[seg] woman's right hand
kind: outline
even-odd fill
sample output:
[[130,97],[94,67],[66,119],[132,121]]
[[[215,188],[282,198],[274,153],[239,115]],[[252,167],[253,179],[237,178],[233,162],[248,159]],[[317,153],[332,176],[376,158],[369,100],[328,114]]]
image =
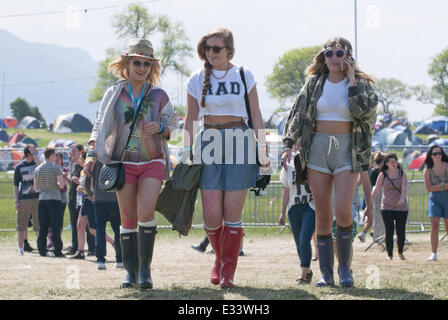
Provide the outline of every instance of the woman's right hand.
[[284,226],[285,224],[285,216],[286,215],[282,214],[281,215],[278,222],[280,226]]
[[282,160],[281,163],[283,167],[285,170],[286,171],[288,170],[287,167],[288,162],[291,160],[291,153],[292,153],[291,149],[288,148],[283,151],[281,159]]

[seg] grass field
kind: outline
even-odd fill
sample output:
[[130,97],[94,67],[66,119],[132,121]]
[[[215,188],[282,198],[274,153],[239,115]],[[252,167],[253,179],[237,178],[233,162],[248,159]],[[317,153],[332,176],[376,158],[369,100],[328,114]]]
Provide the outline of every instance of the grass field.
[[[334,288],[316,288],[312,285],[298,285],[299,261],[291,232],[287,228],[280,234],[278,228],[246,228],[244,242],[245,257],[240,257],[235,278],[236,288],[229,290],[221,290],[209,283],[209,276],[214,257],[212,254],[200,254],[189,247],[199,242],[204,236],[203,230],[192,230],[188,237],[179,238],[175,232],[165,229],[159,229],[156,241],[152,270],[154,289],[146,292],[133,289],[118,289],[125,275],[125,270],[115,268],[112,246],[108,245],[107,270],[98,271],[95,257],[86,257],[86,260],[71,260],[67,258],[40,257],[36,251],[19,256],[16,250],[15,232],[0,233],[0,299],[57,299],[80,300],[95,299],[115,300],[142,299],[185,300],[232,300],[236,299],[249,300],[344,300],[348,299],[361,300],[448,300],[448,240],[441,241],[439,249],[439,261],[433,262],[425,261],[430,252],[429,233],[407,235],[411,245],[406,247],[405,255],[407,260],[398,260],[395,247],[395,257],[393,261],[386,261],[386,254],[381,247],[375,244],[370,250],[364,251],[369,242],[361,243],[356,239],[354,243],[354,258],[352,267],[355,281],[355,288],[348,289]],[[311,267],[314,273],[313,283],[320,278],[318,263],[313,261]],[[35,235],[30,233],[30,244],[35,247]],[[64,243],[69,243],[69,232],[64,232]],[[337,272],[334,279],[338,283]]]

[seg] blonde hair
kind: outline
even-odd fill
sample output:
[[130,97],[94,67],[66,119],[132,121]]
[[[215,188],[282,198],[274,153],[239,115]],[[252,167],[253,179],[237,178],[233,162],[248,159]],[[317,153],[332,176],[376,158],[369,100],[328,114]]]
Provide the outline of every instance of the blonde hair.
[[[108,65],[108,71],[113,73],[114,76],[122,80],[129,80],[128,68],[128,64],[132,57],[121,56],[113,61]],[[160,81],[161,65],[159,60],[152,60],[151,71],[148,76],[147,79],[153,87],[155,85]]]
[[342,46],[345,49],[347,56],[351,58],[354,63],[355,73],[356,78],[362,78],[372,83],[376,83],[372,76],[369,75],[360,70],[355,60],[352,55],[352,46],[348,40],[344,38],[340,37],[334,37],[326,42],[323,47],[324,49],[315,56],[311,65],[307,67],[306,72],[307,76],[310,77],[314,75],[320,75],[325,73],[329,73],[329,69],[325,63],[325,53],[326,48],[336,46],[337,44]]
[[214,37],[218,37],[222,39],[228,51],[228,59],[229,61],[234,57],[235,51],[233,35],[231,31],[225,28],[214,28],[206,33],[199,41],[197,48],[197,52],[200,60],[204,61],[204,81],[202,87],[202,97],[200,105],[205,108],[205,99],[207,91],[210,85],[210,77],[212,66],[208,61],[206,57],[205,46],[208,39]]

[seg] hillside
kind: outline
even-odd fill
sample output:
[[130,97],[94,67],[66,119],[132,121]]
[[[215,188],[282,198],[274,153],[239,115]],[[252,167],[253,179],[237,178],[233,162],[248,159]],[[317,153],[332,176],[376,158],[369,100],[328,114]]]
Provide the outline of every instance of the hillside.
[[97,67],[97,64],[88,53],[78,48],[69,48],[53,45],[38,43],[32,43],[24,41],[8,31],[0,29],[0,43],[2,44],[0,52],[0,83],[2,79],[2,73],[5,74],[5,91],[4,107],[1,116],[5,117],[11,115],[9,103],[19,97],[24,97],[32,106],[37,106],[48,123],[53,122],[58,115],[64,113],[79,112],[93,122],[99,105],[88,103],[88,91],[94,86]]

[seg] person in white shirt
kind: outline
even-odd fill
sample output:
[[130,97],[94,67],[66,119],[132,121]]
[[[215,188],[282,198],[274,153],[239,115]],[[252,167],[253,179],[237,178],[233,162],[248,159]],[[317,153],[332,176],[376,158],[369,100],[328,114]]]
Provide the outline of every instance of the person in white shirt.
[[[281,215],[279,219],[279,225],[285,225],[285,213],[288,208],[288,217],[300,260],[300,264],[302,271],[301,276],[298,280],[299,284],[310,284],[312,279],[313,273],[310,267],[312,254],[311,243],[311,239],[315,230],[315,211],[311,208],[309,204],[312,200],[311,190],[308,184],[300,185],[296,185],[296,173],[293,161],[295,154],[294,152],[292,158],[280,172],[280,179],[283,185],[282,204]],[[294,148],[297,152],[297,143]]]
[[[203,166],[199,186],[202,198],[204,227],[216,256],[215,262],[211,273],[211,283],[226,288],[234,287],[233,280],[237,264],[240,245],[243,235],[242,220],[242,211],[248,189],[255,186],[258,173],[258,167],[255,157],[257,151],[261,167],[269,167],[269,159],[267,155],[263,120],[260,112],[256,84],[252,73],[244,67],[243,74],[246,80],[246,86],[244,86],[240,72],[240,68],[231,62],[235,52],[233,36],[230,30],[216,27],[203,36],[198,43],[197,50],[199,57],[204,63],[204,67],[193,74],[188,81],[187,90],[187,110],[184,131],[184,157],[190,157],[193,144],[194,129],[199,120],[203,128],[196,137],[194,148],[194,160],[199,156]],[[254,131],[250,130],[246,122],[249,118],[246,110],[245,95],[245,87],[247,88],[251,117]],[[258,141],[258,149],[256,151],[254,133]]]

